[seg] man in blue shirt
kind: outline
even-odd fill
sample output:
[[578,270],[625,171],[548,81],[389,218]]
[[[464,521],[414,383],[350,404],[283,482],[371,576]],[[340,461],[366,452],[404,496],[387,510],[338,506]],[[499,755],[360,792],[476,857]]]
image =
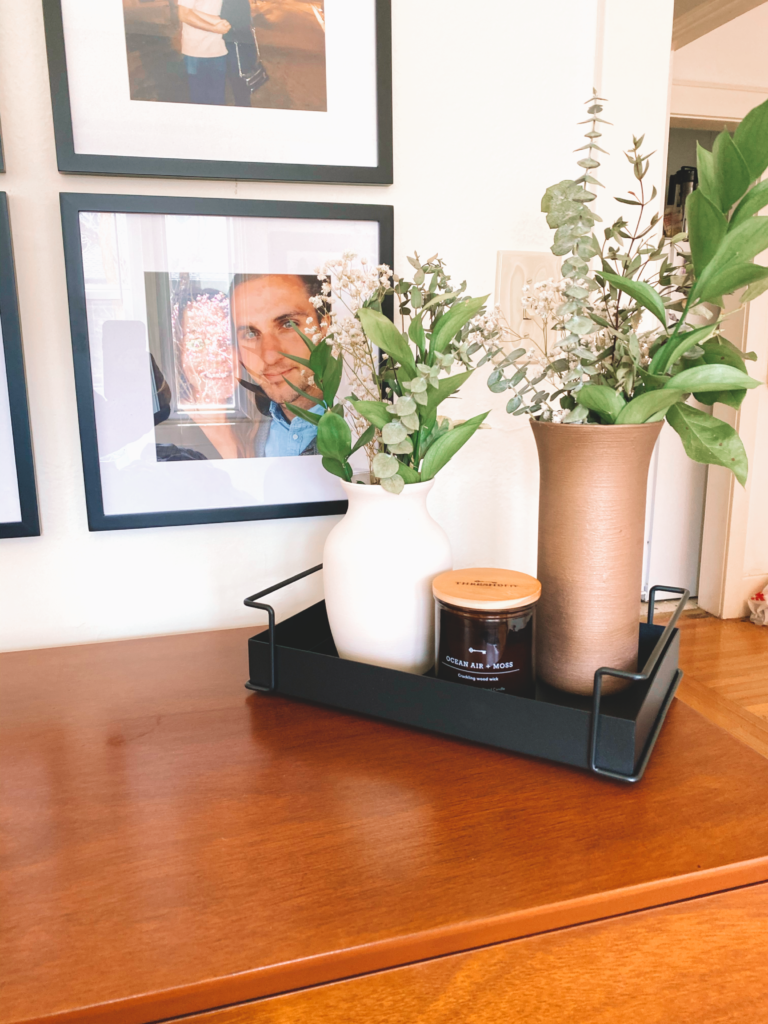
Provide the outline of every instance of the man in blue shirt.
[[276,275],[238,274],[233,278],[231,306],[240,362],[252,382],[240,381],[251,390],[258,390],[268,399],[268,420],[260,426],[255,441],[255,456],[277,457],[316,454],[316,428],[285,407],[288,402],[315,412],[322,412],[321,407],[293,391],[288,380],[311,396],[320,397],[320,392],[311,381],[311,374],[306,368],[290,359],[290,355],[307,356],[306,346],[291,325],[295,324],[303,330],[321,325],[320,315],[310,301],[311,293],[317,291],[314,279],[297,275]]

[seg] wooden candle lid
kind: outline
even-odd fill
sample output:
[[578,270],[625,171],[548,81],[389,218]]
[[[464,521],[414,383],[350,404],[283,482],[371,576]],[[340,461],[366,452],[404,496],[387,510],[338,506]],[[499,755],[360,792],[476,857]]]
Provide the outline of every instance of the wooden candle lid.
[[535,578],[522,572],[492,568],[469,568],[442,572],[433,581],[433,593],[436,598],[448,604],[463,608],[483,610],[507,610],[526,606],[535,603],[541,595],[541,583]]

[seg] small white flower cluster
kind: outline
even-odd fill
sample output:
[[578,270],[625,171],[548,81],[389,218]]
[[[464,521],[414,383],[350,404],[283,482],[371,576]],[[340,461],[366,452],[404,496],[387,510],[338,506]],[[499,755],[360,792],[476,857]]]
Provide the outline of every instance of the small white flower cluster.
[[544,281],[533,283],[527,283],[523,286],[521,302],[525,314],[529,317],[538,317],[546,323],[553,317],[555,309],[562,303],[562,293],[570,282],[564,279],[555,281],[552,277]]
[[[343,300],[349,311],[353,313],[362,306],[366,299],[381,288],[387,288],[391,286],[393,275],[391,268],[384,264],[369,268],[367,258],[359,258],[353,252],[344,252],[340,258],[329,260],[316,269],[317,278],[322,282],[322,294],[327,298],[332,295]],[[322,296],[316,296],[313,304],[318,308],[325,302]]]

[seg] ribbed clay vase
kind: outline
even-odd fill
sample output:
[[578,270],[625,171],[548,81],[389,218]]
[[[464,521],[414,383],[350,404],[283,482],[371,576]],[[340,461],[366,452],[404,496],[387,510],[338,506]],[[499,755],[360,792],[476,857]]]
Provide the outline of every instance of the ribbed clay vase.
[[349,502],[347,513],[328,535],[323,553],[325,602],[336,650],[341,658],[417,674],[424,674],[434,663],[434,638],[435,616],[431,582],[437,574],[452,568],[451,548],[446,534],[427,511],[427,498],[434,481],[406,485],[398,496],[373,485],[341,482]]
[[[595,671],[602,666],[636,672],[637,660],[647,478],[651,456],[663,422],[634,425],[573,425],[531,421],[541,470],[537,575],[543,587],[537,610],[536,656],[538,677],[558,689],[580,694],[592,694]],[[627,682],[606,676],[602,691],[607,694],[626,688]]]

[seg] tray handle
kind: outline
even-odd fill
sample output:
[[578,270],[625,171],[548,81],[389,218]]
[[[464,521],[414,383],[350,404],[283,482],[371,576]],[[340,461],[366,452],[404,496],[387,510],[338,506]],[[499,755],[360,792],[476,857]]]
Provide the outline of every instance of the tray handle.
[[274,608],[270,605],[259,601],[258,599],[264,597],[316,572],[324,568],[321,563],[292,577],[252,595],[244,600],[244,605],[251,608],[266,611],[268,615],[268,625],[270,656],[270,678],[268,686],[261,686],[256,684],[251,680],[245,684],[248,689],[259,692],[276,692],[277,686],[275,639],[275,615]]
[[[633,775],[600,768],[597,764],[597,756],[599,725],[599,715],[603,677],[608,676],[625,679],[634,682],[647,682],[665,649],[677,622],[690,596],[690,591],[683,588],[669,587],[657,585],[650,589],[647,623],[653,626],[656,592],[673,593],[682,595],[669,621],[640,673],[635,673],[603,667],[595,672],[594,680],[589,761],[589,767],[593,773],[629,783],[638,781],[644,771],[648,756],[643,756]],[[649,755],[682,675],[679,669],[658,716],[656,725],[645,749]]]

